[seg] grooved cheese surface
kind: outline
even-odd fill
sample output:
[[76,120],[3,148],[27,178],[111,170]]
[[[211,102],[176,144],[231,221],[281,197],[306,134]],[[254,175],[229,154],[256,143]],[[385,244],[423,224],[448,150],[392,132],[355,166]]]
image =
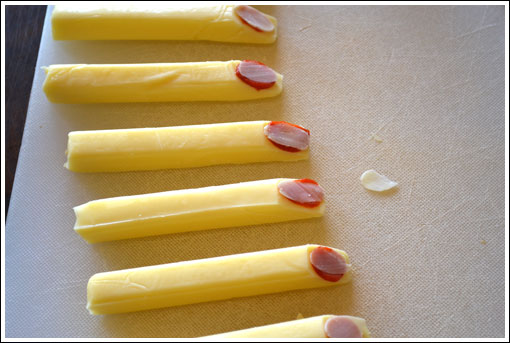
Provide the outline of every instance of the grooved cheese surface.
[[[278,40],[272,45],[177,41],[52,41],[49,16],[45,24],[5,232],[6,337],[199,337],[294,320],[300,312],[305,318],[328,314],[349,315],[364,318],[373,337],[504,337],[504,206],[504,6],[256,6],[278,19]],[[308,244],[322,244],[347,251],[352,265],[352,282],[342,286],[295,291],[108,316],[91,316],[86,309],[86,283],[95,273]],[[324,188],[326,205],[324,217],[280,223],[173,234],[89,245],[73,229],[75,218],[72,208],[96,199],[245,182],[276,178],[313,178]],[[303,126],[311,131],[309,159],[295,162],[275,162],[154,171],[111,173],[75,173],[63,168],[69,131],[175,126],[260,120],[285,121]],[[245,60],[259,60],[285,76],[285,87],[278,97],[242,102],[212,103],[49,104],[43,92],[44,71],[40,67],[55,64],[107,64]],[[360,175],[371,168],[400,184],[385,194],[366,191],[359,182]]]
[[[337,282],[326,281],[315,272],[309,259],[309,254],[319,245],[304,245],[300,246],[261,251],[167,264],[95,274],[88,282],[87,294],[88,298],[87,308],[94,314],[108,314],[152,309],[221,300],[301,289],[336,286],[342,285],[350,281],[350,273],[349,269]],[[333,248],[349,263],[347,252]]]
[[281,194],[279,187],[281,182],[296,182],[292,179],[269,179],[233,184],[120,197],[95,200],[75,207],[76,222],[73,229],[90,243],[193,231],[262,224],[312,218],[322,216],[325,209],[325,202],[312,209],[295,203]]
[[235,13],[235,5],[200,6],[172,4],[169,8],[168,3],[134,4],[120,4],[76,6],[75,4],[67,5],[59,5],[53,16],[53,38],[59,40],[188,40],[201,40],[240,43],[246,43],[265,44],[274,42],[277,36],[276,19],[266,15],[267,19],[276,27],[271,32],[259,32],[243,22],[241,18]]
[[309,149],[296,152],[289,152],[279,148],[272,143],[265,134],[264,129],[271,121],[261,121],[180,126],[172,127],[112,130],[79,131],[70,133],[68,137],[66,169],[77,172],[107,172],[199,167],[211,165],[249,163],[275,161],[296,161],[308,158]]
[[276,74],[276,82],[270,88],[259,90],[249,85],[236,75],[236,69],[241,61],[237,60],[230,61],[217,61],[174,63],[110,64],[64,64],[50,65],[44,68],[47,75],[43,87],[45,93],[49,101],[57,103],[74,104],[100,103],[177,102],[198,101],[237,101],[250,100],[277,96],[282,90],[283,76]]

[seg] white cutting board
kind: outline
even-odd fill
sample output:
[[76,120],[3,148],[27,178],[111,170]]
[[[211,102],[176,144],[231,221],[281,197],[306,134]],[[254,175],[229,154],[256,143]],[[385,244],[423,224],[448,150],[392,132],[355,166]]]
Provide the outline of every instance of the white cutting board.
[[[194,42],[62,42],[52,41],[49,12],[45,22],[6,228],[6,336],[15,337],[193,337],[295,319],[299,312],[306,317],[328,313],[363,316],[375,337],[479,337],[502,337],[504,328],[504,6],[390,7],[260,6],[279,20],[278,43],[268,46]],[[87,279],[97,272],[305,244],[316,243],[339,247],[349,252],[354,268],[353,282],[346,286],[292,292],[112,316],[90,316],[85,308]],[[73,232],[74,215],[71,207],[99,198],[223,184],[276,177],[314,178],[326,189],[327,205],[325,218],[277,224],[197,232],[90,245]],[[180,125],[266,119],[294,122],[310,129],[312,136],[310,161],[210,167],[197,169],[105,174],[75,174],[63,168],[68,131],[81,130]],[[279,98],[237,103],[188,103],[69,105],[48,103],[41,89],[44,78],[42,66],[61,63],[128,63],[224,60],[259,59],[284,75],[284,92]],[[375,169],[400,183],[398,190],[382,196],[361,188],[359,177],[366,169]],[[382,143],[368,138],[376,132]]]

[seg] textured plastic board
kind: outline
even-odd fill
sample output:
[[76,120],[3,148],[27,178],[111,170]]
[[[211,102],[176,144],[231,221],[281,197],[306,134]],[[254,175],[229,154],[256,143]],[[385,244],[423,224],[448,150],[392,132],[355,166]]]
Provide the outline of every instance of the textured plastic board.
[[[265,46],[203,42],[95,41],[53,41],[48,13],[46,18],[6,229],[6,335],[10,337],[193,337],[295,319],[299,312],[306,317],[330,313],[365,317],[374,337],[502,337],[504,328],[504,6],[346,6],[260,6],[279,20],[279,36],[276,44]],[[354,267],[353,282],[347,286],[301,291],[119,315],[91,316],[85,308],[87,279],[97,272],[305,244],[326,244],[348,251]],[[314,178],[326,189],[327,209],[323,219],[189,233],[90,245],[73,232],[74,206],[99,198],[223,184],[276,177]],[[75,174],[63,168],[68,131],[79,130],[181,125],[266,119],[283,120],[303,125],[312,131],[310,161],[210,167],[194,169],[104,174]],[[63,63],[135,63],[219,60],[253,59],[262,61],[284,75],[284,92],[279,98],[235,103],[183,103],[62,105],[48,103],[42,91],[44,65]],[[398,189],[383,196],[363,189],[358,178],[366,169],[374,169],[399,183]]]

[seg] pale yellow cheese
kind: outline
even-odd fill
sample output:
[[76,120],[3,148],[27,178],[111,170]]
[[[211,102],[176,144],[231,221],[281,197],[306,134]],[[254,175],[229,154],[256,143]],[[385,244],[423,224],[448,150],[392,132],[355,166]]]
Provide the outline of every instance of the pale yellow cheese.
[[[333,317],[338,317],[334,315],[322,315],[319,316],[285,322],[236,331],[203,337],[204,338],[220,339],[227,338],[327,338],[324,327],[327,320]],[[370,335],[364,319],[362,318],[350,316],[339,316],[351,319],[356,324],[360,330],[363,338],[368,338]]]
[[313,208],[304,207],[289,200],[280,194],[277,186],[279,182],[293,179],[270,179],[218,186],[112,198],[97,200],[75,207],[76,221],[74,230],[90,243],[173,233],[287,221],[323,216],[325,203]]
[[57,40],[200,40],[243,43],[271,43],[275,41],[277,34],[277,21],[273,16],[262,14],[274,24],[275,28],[272,32],[260,32],[243,22],[235,12],[235,5],[219,5],[215,6],[193,5],[177,5],[166,2],[158,4],[153,3],[127,4],[123,2],[122,4],[96,5],[92,4],[80,5],[57,5],[52,14],[52,24],[53,38]]
[[242,81],[236,74],[236,68],[240,60],[212,62],[165,63],[145,64],[101,64],[51,65],[45,68],[46,78],[43,85],[43,89],[47,97],[51,102],[60,103],[113,103],[136,102],[169,102],[192,101],[237,101],[258,99],[276,96],[281,93],[283,76],[277,73],[277,81],[271,87],[259,90]]
[[[257,295],[301,289],[339,285],[351,281],[350,264],[346,274],[337,282],[326,281],[316,274],[309,260],[310,252],[319,245],[304,245],[294,247],[189,261],[109,272],[95,274],[89,280],[87,290],[88,302],[87,307],[92,314],[106,314],[136,311]],[[340,253],[349,264],[348,255],[343,251],[334,249]]]
[[253,121],[216,124],[155,128],[130,129],[70,132],[68,136],[67,161],[65,165],[68,169],[77,172],[106,172],[196,167],[223,164],[231,164],[276,161],[294,161],[308,158],[308,150],[296,152],[288,152],[277,147],[268,140],[264,133],[264,128],[270,121]]

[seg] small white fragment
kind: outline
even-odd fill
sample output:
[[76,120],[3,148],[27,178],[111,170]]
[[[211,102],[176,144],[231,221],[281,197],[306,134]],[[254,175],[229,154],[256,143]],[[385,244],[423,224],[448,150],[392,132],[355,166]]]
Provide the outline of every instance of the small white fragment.
[[367,170],[361,175],[360,180],[363,187],[369,190],[376,191],[380,192],[388,190],[398,185],[398,183],[393,181],[389,179],[385,176],[380,174],[374,170]]
[[379,137],[376,133],[371,133],[370,137],[369,138],[369,139],[373,140],[378,143],[384,142],[383,141],[383,139]]

